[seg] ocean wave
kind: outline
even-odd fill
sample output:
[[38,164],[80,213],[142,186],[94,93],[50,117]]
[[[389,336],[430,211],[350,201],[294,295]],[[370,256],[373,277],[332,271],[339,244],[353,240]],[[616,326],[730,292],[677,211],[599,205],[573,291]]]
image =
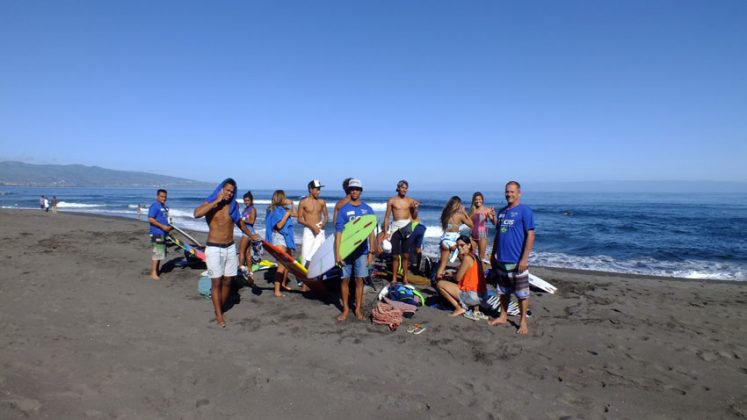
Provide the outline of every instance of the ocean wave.
[[58,208],[97,208],[104,207],[107,205],[103,204],[91,204],[81,203],[67,202],[62,201],[58,202]]
[[624,260],[605,255],[585,256],[576,256],[562,253],[548,252],[535,252],[530,258],[531,263],[539,266],[588,270],[668,277],[741,281],[747,281],[747,267],[738,264],[690,259],[679,261],[669,261],[650,258],[636,258]]

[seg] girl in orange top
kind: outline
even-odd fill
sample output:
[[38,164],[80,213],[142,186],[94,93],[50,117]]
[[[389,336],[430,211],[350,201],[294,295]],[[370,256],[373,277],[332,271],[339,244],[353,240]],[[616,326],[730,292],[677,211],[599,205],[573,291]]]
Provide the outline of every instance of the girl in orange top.
[[[473,248],[472,242],[468,236],[462,235],[457,240],[456,244],[459,251],[458,257],[461,263],[456,274],[457,285],[453,281],[443,280],[439,281],[436,286],[439,292],[455,309],[449,316],[454,316],[464,315],[472,319],[486,319],[488,318],[479,311],[480,304],[485,297],[487,290],[481,263],[479,264]],[[472,311],[466,310],[470,307],[474,307]]]

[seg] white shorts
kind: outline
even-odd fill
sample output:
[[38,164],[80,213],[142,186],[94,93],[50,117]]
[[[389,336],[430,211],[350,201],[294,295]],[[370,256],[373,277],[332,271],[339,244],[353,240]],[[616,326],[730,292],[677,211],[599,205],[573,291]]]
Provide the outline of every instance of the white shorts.
[[303,231],[302,254],[302,258],[304,262],[309,262],[314,254],[320,247],[324,243],[325,239],[325,235],[323,230],[320,230],[319,234],[315,236],[312,231],[312,230],[307,227],[305,227]]
[[232,277],[237,276],[238,261],[235,244],[233,244],[225,248],[214,246],[207,246],[205,250],[206,261],[209,278]]
[[389,226],[389,229],[387,233],[387,237],[390,239],[395,232],[404,227],[412,223],[412,220],[408,218],[409,219],[393,220]]

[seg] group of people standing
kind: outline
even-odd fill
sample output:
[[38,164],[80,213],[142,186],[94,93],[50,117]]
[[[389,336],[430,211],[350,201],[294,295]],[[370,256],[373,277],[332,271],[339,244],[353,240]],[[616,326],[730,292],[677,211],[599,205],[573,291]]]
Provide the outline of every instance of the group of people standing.
[[[521,189],[518,182],[512,181],[505,186],[506,206],[499,211],[484,206],[484,196],[478,192],[473,195],[470,210],[466,210],[458,196],[451,197],[444,208],[440,218],[443,235],[440,240],[440,262],[434,276],[434,283],[439,293],[454,306],[453,316],[467,314],[474,319],[484,317],[478,308],[486,302],[485,256],[488,242],[488,221],[497,227],[489,259],[491,267],[489,280],[494,281],[501,296],[501,315],[491,321],[492,325],[505,323],[511,293],[518,299],[521,317],[518,333],[526,334],[529,290],[528,277],[528,258],[534,242],[534,222],[531,210],[520,202]],[[303,226],[301,260],[307,267],[313,256],[325,240],[324,228],[330,220],[325,200],[320,197],[322,185],[319,180],[311,180],[307,186],[309,194],[296,205],[280,190],[276,190],[266,211],[266,226],[264,239],[253,229],[257,216],[252,194],[248,191],[243,197],[245,208],[240,212],[234,196],[237,189],[236,182],[229,178],[220,183],[215,190],[193,213],[195,218],[205,217],[209,227],[205,256],[209,275],[212,280],[212,299],[218,325],[225,327],[223,308],[230,292],[231,280],[241,270],[251,276],[251,263],[257,263],[261,258],[263,240],[291,255],[297,250],[292,228],[296,222]],[[365,320],[362,310],[364,279],[368,276],[375,257],[383,252],[391,254],[392,264],[391,283],[401,282],[408,284],[408,273],[411,261],[419,264],[422,254],[422,242],[426,229],[418,217],[419,202],[407,196],[409,185],[405,179],[397,182],[396,195],[388,199],[381,233],[375,236],[373,232],[345,259],[339,251],[342,232],[347,223],[363,216],[374,214],[373,208],[362,200],[363,184],[358,178],[346,178],[342,185],[346,195],[336,203],[331,219],[334,230],[336,263],[342,268],[341,286],[342,312],[336,319],[343,322],[349,315],[350,280],[355,284],[355,318]],[[162,260],[160,236],[163,240],[171,228],[161,214],[165,208],[166,192],[159,189],[156,201],[149,212],[153,245],[153,263],[151,277],[158,279],[158,261]],[[288,269],[279,264],[274,280],[274,295],[281,298],[283,290],[288,290]],[[237,254],[233,238],[233,226],[238,226],[243,234]],[[459,260],[455,276],[446,274],[446,266]],[[299,281],[299,288],[306,289]]]
[[42,211],[49,212],[51,208],[53,214],[58,212],[58,206],[59,202],[56,196],[52,196],[51,199],[44,195],[41,195],[39,202],[40,208]]

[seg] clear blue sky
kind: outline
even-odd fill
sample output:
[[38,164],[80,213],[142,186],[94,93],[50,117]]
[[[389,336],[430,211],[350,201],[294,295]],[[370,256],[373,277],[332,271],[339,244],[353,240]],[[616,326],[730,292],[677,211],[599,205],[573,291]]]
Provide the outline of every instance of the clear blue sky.
[[501,186],[508,178],[525,181],[686,180],[747,181],[747,1],[325,1],[201,2],[177,1],[0,1],[0,159],[40,163],[79,163],[117,169],[146,171],[216,182],[229,174],[248,188],[301,188],[313,177],[335,186],[346,176],[359,176],[368,187],[388,189],[400,178],[410,179],[412,188]]

